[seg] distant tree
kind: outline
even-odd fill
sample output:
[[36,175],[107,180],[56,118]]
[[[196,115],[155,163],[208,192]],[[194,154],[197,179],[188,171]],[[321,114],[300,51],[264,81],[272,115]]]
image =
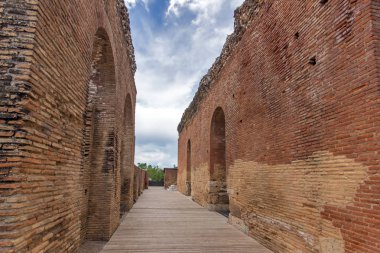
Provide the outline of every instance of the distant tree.
[[159,166],[153,166],[149,164],[149,165],[146,163],[138,163],[138,166],[139,168],[144,170],[147,171],[149,178],[153,181],[159,182],[164,180],[164,173],[163,169],[159,168]]
[[143,170],[147,170],[148,166],[147,163],[138,163],[138,167]]

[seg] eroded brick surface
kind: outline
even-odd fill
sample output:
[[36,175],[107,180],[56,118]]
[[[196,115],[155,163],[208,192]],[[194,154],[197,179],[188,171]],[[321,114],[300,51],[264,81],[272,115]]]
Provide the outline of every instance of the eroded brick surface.
[[148,189],[148,175],[147,171],[143,170],[136,166],[134,166],[134,174],[133,193],[133,198],[134,202],[136,202],[140,195],[143,193],[144,189]]
[[0,0],[0,94],[1,98],[0,109],[0,252],[77,252],[84,239],[107,240],[118,226],[121,212],[128,210],[133,204],[134,120],[136,88],[134,82],[135,62],[129,27],[128,13],[122,0]]
[[169,188],[172,185],[176,185],[177,183],[177,176],[178,170],[174,168],[165,168],[164,171],[164,185],[165,189]]
[[[250,235],[275,252],[380,252],[380,159],[379,54],[380,24],[379,20],[380,2],[359,0],[301,1],[247,0],[236,13],[235,33],[229,37],[221,55],[202,81],[193,102],[186,111],[180,124],[178,189],[185,194],[189,191],[188,179],[191,178],[191,194],[197,202],[214,210],[223,210],[223,203],[217,199],[224,195],[220,190],[225,182],[229,201],[230,220]],[[226,181],[215,180],[215,163],[221,153],[217,151],[225,140]],[[225,138],[215,138],[220,132],[214,125],[214,115],[220,108],[225,115]],[[191,142],[191,151],[187,150]]]

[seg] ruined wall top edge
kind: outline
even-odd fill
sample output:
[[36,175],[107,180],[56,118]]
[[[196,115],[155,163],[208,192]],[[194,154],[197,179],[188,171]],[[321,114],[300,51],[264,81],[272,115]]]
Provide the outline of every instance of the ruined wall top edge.
[[134,49],[133,45],[132,40],[130,25],[130,21],[128,9],[125,4],[123,0],[117,0],[117,6],[120,14],[122,27],[125,37],[127,45],[128,52],[131,65],[131,70],[132,68],[133,73],[135,73],[137,69],[135,58]]
[[235,11],[234,18],[235,16],[234,32],[228,36],[221,53],[207,73],[201,80],[197,91],[192,101],[189,106],[185,111],[179,124],[177,129],[180,134],[186,126],[191,120],[197,112],[200,104],[205,97],[212,86],[213,83],[223,68],[228,59],[239,42],[247,29],[258,12],[260,8],[265,0],[247,0],[237,9]]

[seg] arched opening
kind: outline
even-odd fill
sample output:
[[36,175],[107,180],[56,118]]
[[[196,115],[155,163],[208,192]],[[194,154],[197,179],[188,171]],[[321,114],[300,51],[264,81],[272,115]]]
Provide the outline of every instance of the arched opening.
[[133,203],[133,187],[132,182],[134,175],[134,128],[133,107],[132,100],[130,94],[128,94],[125,101],[124,108],[124,117],[123,124],[125,131],[122,137],[121,152],[121,177],[120,190],[121,194],[120,201],[120,214],[122,215],[132,207]]
[[226,143],[225,120],[225,115],[222,108],[218,107],[215,111],[212,118],[210,136],[210,173],[209,192],[208,201],[209,205],[209,209],[224,212],[228,212],[229,208],[229,198],[227,192],[227,186],[226,179],[227,175],[226,166]]
[[192,184],[191,177],[191,172],[192,174],[191,167],[191,144],[190,140],[188,140],[187,145],[187,156],[186,173],[186,185],[187,189],[186,190],[186,194],[187,196],[191,196],[191,182]]
[[118,175],[117,166],[117,137],[115,121],[116,82],[114,61],[112,49],[107,33],[104,29],[99,29],[96,34],[94,39],[91,69],[91,74],[88,86],[86,107],[84,115],[83,141],[82,152],[82,159],[84,179],[84,196],[86,205],[82,210],[82,215],[81,219],[82,227],[82,235],[83,239],[94,240],[108,240],[113,232],[115,220],[118,222],[118,215],[114,216],[116,212],[113,209],[115,202],[119,200],[118,189],[116,189],[116,184],[115,179]]

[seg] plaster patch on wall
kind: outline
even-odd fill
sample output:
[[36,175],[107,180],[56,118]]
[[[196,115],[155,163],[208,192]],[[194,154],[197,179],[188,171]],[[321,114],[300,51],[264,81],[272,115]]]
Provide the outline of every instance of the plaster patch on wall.
[[191,184],[192,190],[192,198],[198,203],[203,206],[207,206],[208,190],[208,184],[210,176],[209,172],[209,168],[207,164],[202,164],[201,166],[192,168],[192,180]]
[[320,252],[323,253],[344,253],[344,243],[342,240],[338,240],[334,238],[330,238],[322,237],[320,239]]
[[[367,167],[344,156],[335,156],[331,153],[326,151],[314,152],[307,160],[294,161],[290,164],[276,165],[260,164],[256,162],[249,162],[237,160],[228,168],[228,187],[233,203],[240,206],[241,217],[252,231],[263,229],[259,225],[273,227],[278,235],[283,234],[282,230],[286,231],[294,237],[296,241],[292,250],[303,249],[298,244],[308,249],[319,250],[323,252],[340,252],[344,245],[340,229],[333,226],[332,222],[323,219],[321,214],[324,210],[325,206],[329,205],[342,208],[352,203],[359,186],[367,177]],[[256,234],[260,232],[252,232]]]

